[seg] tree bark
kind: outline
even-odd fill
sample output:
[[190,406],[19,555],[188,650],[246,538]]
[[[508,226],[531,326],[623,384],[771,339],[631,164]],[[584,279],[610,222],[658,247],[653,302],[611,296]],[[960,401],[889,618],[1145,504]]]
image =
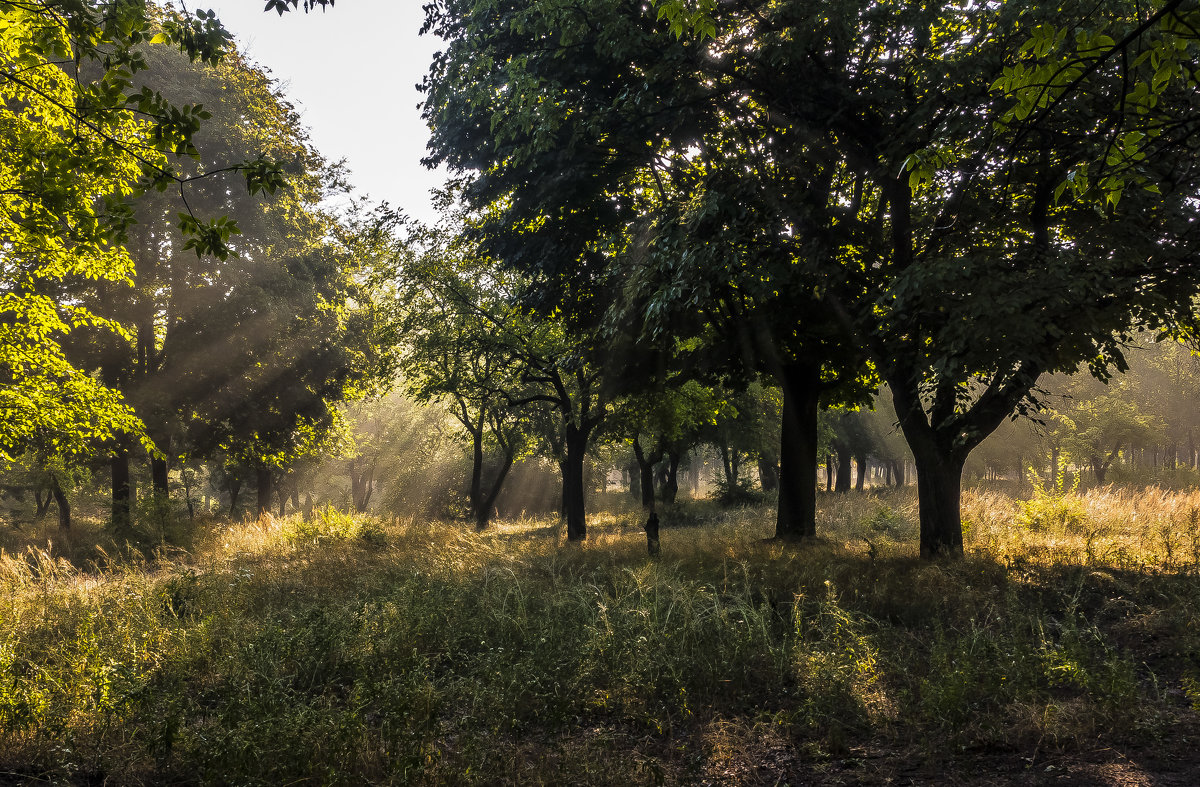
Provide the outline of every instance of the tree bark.
[[162,449],[164,453],[163,457],[151,456],[150,462],[153,494],[157,497],[165,498],[169,497],[169,466],[166,454],[170,449],[171,442],[169,437],[162,440]]
[[784,401],[781,429],[776,539],[795,540],[815,537],[816,491],[818,437],[818,411],[820,388],[819,366],[797,363],[784,366],[780,375]]
[[[483,494],[484,438],[482,426],[477,430],[471,430],[472,448],[472,467],[469,491],[469,503],[471,514],[480,530],[486,526],[486,516],[483,512]],[[485,517],[483,526],[479,525],[481,514]]]
[[587,535],[586,524],[584,476],[584,461],[588,436],[588,432],[568,422],[565,429],[565,458],[561,465],[563,478],[563,513],[567,527],[567,537],[569,541],[584,541]]
[[272,472],[270,468],[256,468],[256,475],[257,499],[257,515],[260,517],[270,512],[271,505],[272,483]]
[[850,491],[852,483],[851,454],[849,450],[844,446],[836,444],[834,445],[837,456],[837,469],[834,492],[846,492]]
[[232,517],[236,514],[242,483],[240,480],[229,480],[230,506],[230,516]]
[[668,461],[666,479],[662,489],[662,494],[663,502],[668,505],[672,505],[676,502],[678,491],[678,469],[681,462],[681,452],[674,450],[668,450],[667,455]]
[[859,455],[855,457],[856,471],[855,490],[861,493],[864,489],[866,472],[867,470],[867,459],[865,455]]
[[510,471],[514,461],[514,450],[505,450],[504,459],[497,472],[497,476],[475,513],[476,531],[485,531],[490,522],[490,517],[507,476]]
[[44,497],[41,489],[34,489],[35,511],[34,521],[38,522],[45,516],[53,499],[52,491],[47,491]]
[[779,470],[778,465],[773,457],[759,455],[758,466],[760,485],[764,493],[768,493],[776,491],[779,487]]
[[119,441],[110,460],[111,482],[111,515],[113,533],[119,542],[132,536],[132,506],[133,490],[131,481],[129,451],[124,439]]
[[638,466],[641,491],[641,504],[646,511],[653,511],[655,503],[654,480],[654,467],[663,457],[664,449],[660,444],[649,454],[644,452],[638,437],[634,437],[633,446],[634,454]]
[[920,553],[922,558],[961,557],[964,551],[964,545],[960,511],[962,474],[965,458],[957,456],[952,452],[939,449],[935,444],[914,450],[917,476],[920,528]]
[[67,531],[71,530],[71,508],[67,497],[62,489],[57,477],[51,474],[51,494],[58,510],[58,521],[60,530]]

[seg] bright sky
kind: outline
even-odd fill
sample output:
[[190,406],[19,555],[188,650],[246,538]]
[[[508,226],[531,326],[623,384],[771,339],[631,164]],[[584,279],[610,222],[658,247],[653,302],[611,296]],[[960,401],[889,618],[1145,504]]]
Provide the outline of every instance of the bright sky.
[[[438,46],[438,39],[417,35],[423,21],[422,0],[340,0],[326,13],[294,11],[282,16],[264,13],[265,0],[208,0],[243,52],[271,71],[298,109],[316,147],[328,160],[346,159],[356,191],[378,201],[385,200],[418,219],[433,220],[428,190],[442,184],[445,176],[420,166],[428,133],[417,109],[422,97],[416,88]],[[203,2],[188,5],[193,9],[209,7]]]

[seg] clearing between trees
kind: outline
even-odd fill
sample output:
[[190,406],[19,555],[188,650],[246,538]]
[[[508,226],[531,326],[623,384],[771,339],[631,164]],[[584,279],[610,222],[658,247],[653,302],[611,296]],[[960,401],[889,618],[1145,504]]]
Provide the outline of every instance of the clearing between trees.
[[966,559],[933,563],[917,559],[915,494],[910,489],[819,496],[824,539],[802,547],[769,541],[775,517],[766,507],[724,510],[700,501],[664,511],[660,559],[648,558],[640,511],[610,510],[593,518],[587,543],[569,545],[557,519],[502,521],[483,534],[461,525],[348,516],[328,509],[311,517],[212,525],[187,549],[165,547],[148,560],[98,548],[99,530],[81,526],[49,547],[35,535],[4,532],[0,557],[0,784],[286,783],[757,784],[1194,784],[1200,781],[1194,750],[1200,726],[1200,492],[1096,490],[1080,495],[1043,491],[1028,502],[980,489],[965,493]]

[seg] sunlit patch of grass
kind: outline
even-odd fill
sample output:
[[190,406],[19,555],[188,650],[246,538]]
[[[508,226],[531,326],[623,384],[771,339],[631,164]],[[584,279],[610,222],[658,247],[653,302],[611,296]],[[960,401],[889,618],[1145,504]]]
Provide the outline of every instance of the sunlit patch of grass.
[[64,547],[26,546],[0,554],[0,769],[57,781],[163,782],[634,783],[747,779],[762,762],[817,763],[865,745],[929,747],[1075,745],[1101,737],[1162,736],[1173,724],[1195,722],[1200,591],[1197,584],[1200,495],[1095,490],[1077,497],[1084,517],[1035,529],[1018,523],[1019,502],[993,492],[965,494],[969,554],[961,562],[930,564],[916,559],[916,498],[911,489],[820,495],[821,538],[801,546],[773,542],[774,512],[767,508],[720,509],[701,502],[662,509],[661,556],[649,557],[639,509],[593,515],[586,544],[571,544],[554,516],[497,522],[483,534],[454,523],[372,519],[328,510],[314,517],[211,524],[197,532],[192,551],[115,555],[79,562]]

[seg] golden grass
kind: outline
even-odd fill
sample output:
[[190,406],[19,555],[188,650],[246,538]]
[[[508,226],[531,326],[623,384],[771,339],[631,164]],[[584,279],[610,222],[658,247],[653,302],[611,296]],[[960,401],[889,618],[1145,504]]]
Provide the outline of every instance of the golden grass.
[[748,778],[766,757],[785,772],[801,761],[823,762],[852,747],[912,745],[913,735],[937,751],[962,746],[1081,745],[1100,736],[1160,736],[1173,725],[1194,724],[1200,673],[1188,657],[1200,644],[1200,492],[1098,490],[1019,501],[990,491],[966,491],[967,558],[933,565],[917,559],[917,509],[913,489],[821,495],[819,542],[800,547],[773,542],[773,511],[765,507],[724,510],[702,502],[664,511],[661,558],[648,558],[639,510],[594,513],[586,544],[569,544],[554,517],[501,521],[483,534],[454,523],[369,519],[326,510],[315,517],[204,524],[187,551],[162,547],[148,558],[88,543],[86,527],[68,543],[14,542],[0,550],[0,769],[58,781],[158,782],[629,783]]

